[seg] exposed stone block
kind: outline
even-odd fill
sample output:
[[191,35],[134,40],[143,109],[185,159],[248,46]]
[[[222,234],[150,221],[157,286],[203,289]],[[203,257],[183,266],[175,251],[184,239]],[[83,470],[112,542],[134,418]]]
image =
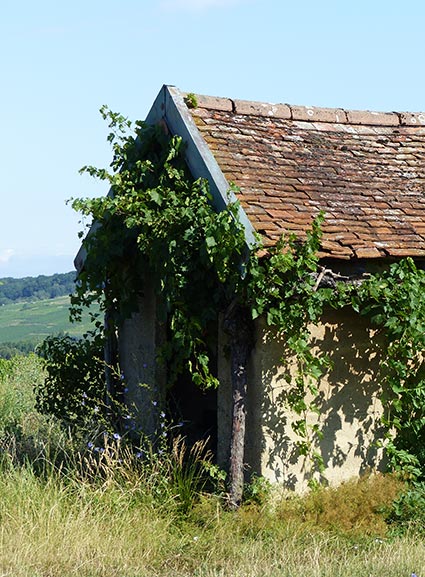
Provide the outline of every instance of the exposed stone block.
[[291,110],[289,106],[285,104],[273,104],[240,100],[235,100],[234,102],[236,114],[260,116],[265,117],[273,117],[283,119],[291,119]]
[[348,122],[352,124],[367,125],[398,126],[400,123],[399,116],[395,113],[375,112],[367,111],[363,111],[349,110],[346,111]]
[[231,112],[233,108],[231,100],[227,98],[215,97],[199,95],[196,95],[197,107],[222,111]]
[[290,107],[292,112],[292,119],[295,120],[317,122],[337,123],[338,124],[347,122],[347,117],[345,111],[342,109],[336,109],[315,107],[295,106],[291,105]]
[[425,113],[415,113],[404,112],[400,113],[400,121],[402,125],[411,126],[425,125]]

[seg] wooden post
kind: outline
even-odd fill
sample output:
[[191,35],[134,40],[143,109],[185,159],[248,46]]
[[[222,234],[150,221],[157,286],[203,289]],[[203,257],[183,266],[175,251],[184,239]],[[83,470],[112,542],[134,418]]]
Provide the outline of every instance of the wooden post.
[[104,348],[105,371],[106,389],[106,402],[107,406],[110,406],[110,402],[112,398],[115,398],[117,392],[116,389],[116,381],[117,377],[114,373],[114,369],[116,368],[118,355],[117,348],[117,341],[115,331],[115,327],[112,315],[110,311],[106,309],[104,320],[105,332],[106,338]]
[[244,457],[247,399],[248,382],[247,369],[249,359],[253,345],[253,331],[252,320],[248,309],[232,303],[227,312],[224,321],[224,330],[229,336],[231,360],[232,406],[232,428],[230,446],[229,481],[229,506],[233,509],[238,508],[242,499],[244,480]]

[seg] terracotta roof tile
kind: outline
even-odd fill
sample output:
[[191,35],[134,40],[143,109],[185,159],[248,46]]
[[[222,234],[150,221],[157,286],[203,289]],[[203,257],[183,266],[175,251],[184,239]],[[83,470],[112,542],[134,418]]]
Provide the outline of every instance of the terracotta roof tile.
[[274,244],[283,232],[291,231],[302,237],[319,210],[325,211],[324,234],[321,255],[335,258],[367,258],[411,256],[425,257],[425,113],[388,113],[269,104],[211,97],[197,96],[198,107],[190,110],[194,120],[228,181],[235,182],[240,188],[239,199],[253,225],[262,234],[266,247]]

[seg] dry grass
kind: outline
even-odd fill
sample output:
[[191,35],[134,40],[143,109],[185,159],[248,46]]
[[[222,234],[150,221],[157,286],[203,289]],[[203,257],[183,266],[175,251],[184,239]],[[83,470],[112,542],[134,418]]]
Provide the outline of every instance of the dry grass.
[[[283,498],[247,504],[237,512],[227,511],[219,495],[197,495],[199,476],[202,472],[199,462],[206,456],[201,446],[189,454],[181,440],[177,440],[169,452],[160,456],[152,454],[142,463],[132,452],[113,440],[106,440],[103,453],[87,451],[68,455],[66,468],[59,470],[52,464],[57,453],[72,451],[72,438],[61,438],[60,431],[35,412],[29,387],[41,376],[20,360],[21,376],[14,387],[13,375],[4,375],[0,382],[0,409],[4,430],[0,430],[0,448],[3,455],[0,461],[0,577],[298,577],[304,575],[311,577],[409,577],[413,571],[420,577],[425,577],[425,543],[413,533],[391,539],[380,510],[390,504],[401,487],[400,482],[391,477],[373,477],[346,484],[335,490],[318,490],[303,498]],[[24,465],[23,449],[30,458]]]
[[37,478],[30,467],[2,472],[0,476],[0,574],[16,577],[55,577],[82,576],[87,577],[188,576],[275,577],[307,575],[311,577],[334,577],[346,574],[355,577],[381,576],[390,577],[409,577],[412,572],[423,575],[425,568],[425,544],[412,535],[392,540],[383,537],[359,535],[358,539],[340,528],[324,529],[318,521],[314,527],[300,517],[282,515],[282,505],[277,508],[250,506],[233,513],[226,511],[217,497],[203,496],[188,515],[182,516],[170,501],[165,507],[146,498],[140,485],[131,490],[131,478],[122,486],[110,479],[96,485],[78,479],[68,480],[52,475],[47,481]]

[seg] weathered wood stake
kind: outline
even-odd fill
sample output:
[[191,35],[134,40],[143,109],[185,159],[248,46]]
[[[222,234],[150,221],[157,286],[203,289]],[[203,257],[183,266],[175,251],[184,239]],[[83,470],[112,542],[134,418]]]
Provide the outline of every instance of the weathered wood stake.
[[224,321],[224,330],[229,336],[231,360],[232,406],[232,427],[230,447],[229,480],[228,490],[229,494],[229,506],[233,509],[238,508],[242,499],[244,480],[244,455],[248,384],[247,367],[253,344],[253,338],[252,321],[249,310],[233,303],[227,311]]

